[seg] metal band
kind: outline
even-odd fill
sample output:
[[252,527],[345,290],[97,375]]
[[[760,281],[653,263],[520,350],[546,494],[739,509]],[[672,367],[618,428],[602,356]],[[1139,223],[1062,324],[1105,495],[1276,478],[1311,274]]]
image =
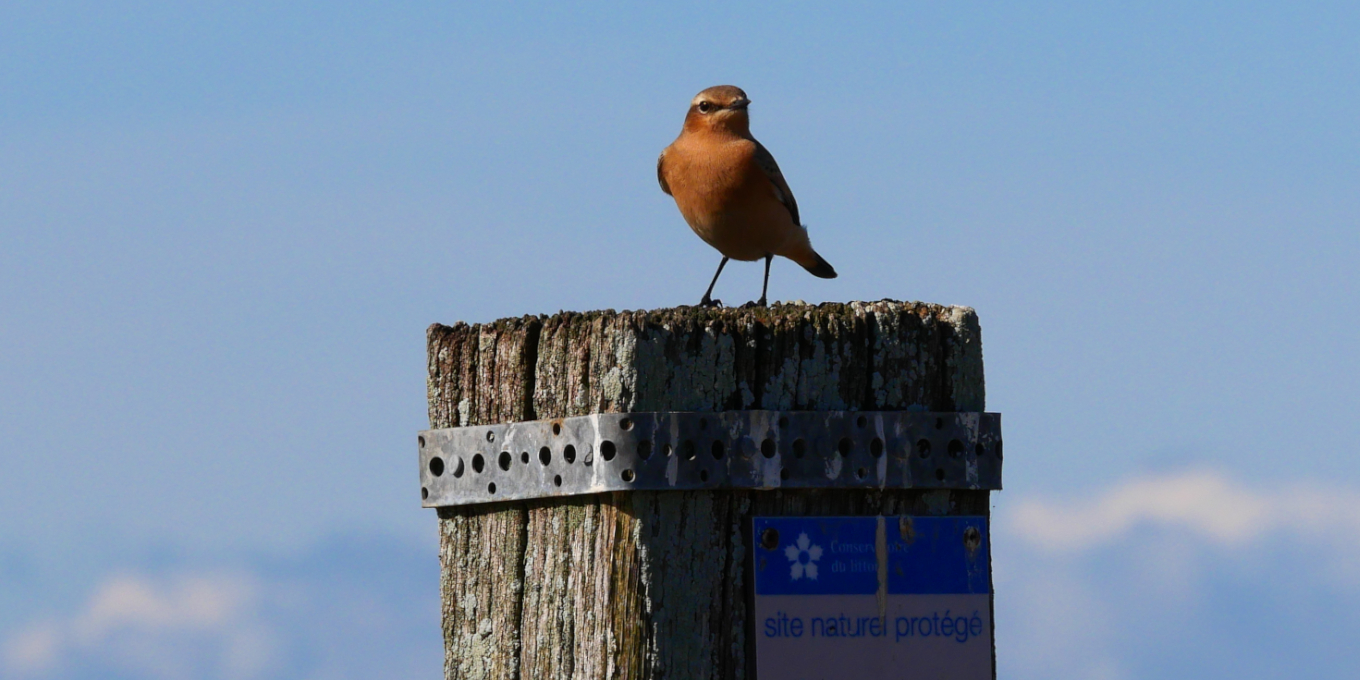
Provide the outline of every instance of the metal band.
[[818,488],[877,489],[1001,489],[1002,453],[999,413],[964,413],[817,411],[731,411],[599,414],[561,419],[422,431],[418,438],[423,507],[434,507],[631,490],[662,490]]

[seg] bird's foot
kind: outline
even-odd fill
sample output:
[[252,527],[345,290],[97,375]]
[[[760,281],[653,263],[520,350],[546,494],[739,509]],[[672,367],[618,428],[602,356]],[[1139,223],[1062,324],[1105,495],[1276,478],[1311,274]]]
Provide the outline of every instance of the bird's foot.
[[713,299],[706,294],[699,303],[699,307],[705,308],[710,307],[723,307],[722,301]]
[[768,307],[766,298],[762,297],[759,301],[749,301],[741,306],[741,309],[762,308]]

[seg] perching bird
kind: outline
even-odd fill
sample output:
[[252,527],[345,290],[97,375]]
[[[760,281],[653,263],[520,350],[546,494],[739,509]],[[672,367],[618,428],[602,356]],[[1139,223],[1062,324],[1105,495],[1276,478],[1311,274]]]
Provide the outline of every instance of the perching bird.
[[791,259],[817,277],[836,278],[836,270],[811,247],[805,227],[801,225],[796,201],[772,155],[750,135],[748,109],[750,102],[743,90],[734,86],[715,86],[704,90],[693,98],[680,136],[659,155],[657,170],[661,190],[673,197],[683,217],[695,233],[724,256],[700,304],[707,307],[721,303],[710,298],[714,286],[729,258],[748,262],[765,258],[765,277],[759,304],[765,307],[770,264],[774,254]]

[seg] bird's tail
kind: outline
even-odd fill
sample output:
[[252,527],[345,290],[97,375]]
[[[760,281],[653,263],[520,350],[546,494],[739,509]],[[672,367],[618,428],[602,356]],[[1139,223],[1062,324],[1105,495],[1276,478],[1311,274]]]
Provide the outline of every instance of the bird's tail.
[[827,279],[836,278],[837,274],[834,268],[811,247],[810,243],[805,237],[786,246],[778,254],[783,255],[801,266],[816,277]]
[[810,266],[800,263],[805,269],[815,276],[826,279],[833,279],[838,277],[837,273],[831,264],[814,251],[812,254],[815,259],[815,264]]

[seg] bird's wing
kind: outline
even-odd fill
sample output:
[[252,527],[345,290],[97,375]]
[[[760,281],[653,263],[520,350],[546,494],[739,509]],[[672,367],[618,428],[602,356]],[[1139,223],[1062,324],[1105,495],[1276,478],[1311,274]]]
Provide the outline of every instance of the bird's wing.
[[657,177],[660,187],[664,193],[671,196],[671,191],[665,178],[663,168],[666,156],[665,150],[664,149],[658,158],[657,165]]
[[789,210],[795,224],[801,226],[798,209],[795,198],[771,153],[757,141],[754,156],[756,162],[773,184],[777,198]]

